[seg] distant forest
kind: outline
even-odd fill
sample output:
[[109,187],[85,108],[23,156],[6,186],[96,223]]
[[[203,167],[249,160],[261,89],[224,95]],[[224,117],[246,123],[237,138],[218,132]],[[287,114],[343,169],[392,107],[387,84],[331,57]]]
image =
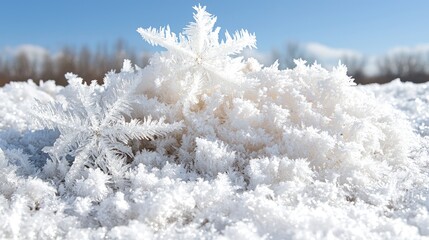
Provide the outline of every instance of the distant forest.
[[[387,54],[376,59],[375,65],[376,73],[370,75],[365,72],[365,67],[369,64],[367,58],[363,57],[359,58],[355,57],[345,56],[341,57],[341,62],[347,66],[348,71],[348,75],[353,77],[356,83],[363,84],[377,83],[382,84],[387,83],[399,77],[404,82],[408,82],[421,83],[429,81],[429,56],[427,53],[407,52],[405,51],[401,52],[399,51],[392,54]],[[311,63],[315,61],[323,64],[323,60],[319,60],[317,56],[313,56],[307,52],[305,50],[301,44],[293,42],[289,42],[283,51],[273,50],[272,55],[272,59],[278,59],[282,68],[290,68],[295,65],[292,59],[303,59]]]
[[48,53],[44,55],[42,60],[32,62],[30,58],[24,51],[6,59],[0,57],[0,87],[11,81],[25,81],[32,78],[36,83],[39,80],[55,80],[60,85],[66,85],[65,73],[70,72],[77,74],[85,80],[89,82],[95,80],[102,82],[105,75],[108,71],[121,69],[124,59],[129,59],[138,66],[142,67],[147,66],[151,53],[140,53],[138,56],[133,49],[128,47],[123,41],[117,41],[116,45],[109,47],[99,45],[94,51],[88,47],[84,46],[78,49],[67,46],[62,48],[60,52],[54,56]]
[[[66,85],[66,80],[64,74],[68,72],[74,72],[87,81],[95,80],[102,82],[104,76],[108,71],[121,69],[124,59],[129,59],[138,66],[143,67],[147,65],[151,54],[150,52],[137,54],[133,49],[128,47],[124,41],[118,41],[115,45],[110,47],[102,46],[92,49],[84,46],[78,49],[66,46],[59,53],[54,56],[47,53],[42,60],[36,61],[31,61],[29,56],[24,52],[19,53],[7,58],[0,57],[0,87],[11,81],[26,81],[27,79],[40,80],[54,80],[60,85]],[[348,67],[348,75],[352,76],[357,84],[380,83],[386,83],[398,78],[404,81],[408,81],[418,83],[429,81],[429,56],[413,53],[399,53],[381,58],[376,62],[377,74],[373,75],[366,74],[364,69],[367,63],[365,58],[344,57],[340,60]],[[301,50],[301,45],[291,43],[286,46],[285,51],[279,51],[273,50],[271,54],[272,62],[278,59],[282,68],[290,68],[294,67],[293,59],[301,58],[310,62],[316,61],[318,57],[310,56]]]

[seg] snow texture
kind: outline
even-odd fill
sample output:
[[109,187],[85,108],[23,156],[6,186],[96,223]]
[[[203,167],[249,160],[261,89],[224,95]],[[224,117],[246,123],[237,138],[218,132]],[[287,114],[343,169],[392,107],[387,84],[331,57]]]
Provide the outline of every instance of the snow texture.
[[256,47],[256,37],[243,29],[219,39],[220,28],[215,27],[216,18],[207,12],[205,7],[196,6],[193,21],[179,34],[172,33],[169,28],[139,28],[138,32],[148,43],[166,48],[152,57],[148,66],[142,69],[126,60],[120,72],[107,73],[102,86],[93,82],[87,86],[77,75],[66,73],[69,83],[66,87],[57,87],[53,81],[36,83],[32,81],[10,83],[0,90],[0,239],[304,239],[419,239],[429,237],[428,165],[429,139],[429,84],[404,84],[398,80],[386,85],[356,86],[343,64],[329,70],[297,59],[294,69],[278,70],[278,63],[265,67],[252,58],[246,59],[241,56],[243,49]]

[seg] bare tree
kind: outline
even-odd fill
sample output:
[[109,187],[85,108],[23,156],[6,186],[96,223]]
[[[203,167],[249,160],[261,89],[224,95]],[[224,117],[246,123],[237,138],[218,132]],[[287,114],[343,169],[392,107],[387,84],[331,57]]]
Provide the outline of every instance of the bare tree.
[[378,61],[378,68],[380,75],[384,77],[386,82],[400,77],[401,81],[410,81],[418,83],[424,82],[429,80],[427,71],[426,71],[425,67],[427,63],[424,59],[421,54],[413,53],[406,53],[402,52],[391,55],[385,56],[382,60]]
[[45,54],[43,58],[43,60],[40,74],[39,78],[43,80],[51,80],[55,79],[56,75],[55,74],[55,66],[51,56],[49,55],[51,54]]
[[151,55],[149,52],[144,52],[141,54],[140,61],[138,61],[140,65],[138,66],[143,67],[144,67],[148,65],[149,63],[149,62]]
[[16,56],[13,66],[13,75],[14,79],[19,81],[22,80],[26,80],[33,77],[36,77],[36,63],[33,61],[32,63],[26,53],[22,52]]
[[109,55],[107,48],[105,45],[98,45],[97,48],[94,59],[94,62],[98,64],[96,65],[95,65],[93,71],[94,69],[95,74],[99,77],[98,81],[102,81],[104,74],[108,71],[112,70],[114,68],[113,67],[111,63],[112,61],[108,59],[111,58]]
[[8,80],[10,75],[9,70],[9,66],[7,61],[0,57],[0,86],[3,86]]
[[62,82],[60,83],[65,83],[65,79],[64,74],[70,72],[76,72],[77,69],[75,60],[76,56],[75,52],[72,48],[68,47],[64,47],[61,52],[59,56],[56,60],[56,76],[56,80]]
[[87,46],[83,46],[80,50],[77,60],[77,71],[76,73],[84,79],[93,80],[97,78],[98,76],[92,71],[93,63],[92,55],[90,50]]
[[285,67],[288,68],[293,68],[295,65],[294,60],[297,59],[303,59],[305,58],[300,44],[296,42],[288,42],[286,46],[285,61]]
[[353,77],[354,78],[356,83],[365,83],[365,81],[366,77],[364,68],[366,64],[366,59],[362,57],[352,56],[348,55],[344,55],[341,59],[342,63],[347,66],[347,71],[348,75]]
[[275,48],[271,51],[271,62],[277,61],[279,62],[279,66],[281,69],[290,68],[294,68],[295,66],[294,60],[296,59],[300,59],[307,60],[307,55],[300,44],[297,42],[288,42],[283,52]]
[[112,67],[114,67],[116,69],[122,65],[123,61],[127,56],[126,50],[126,46],[125,42],[121,39],[120,39],[116,42],[115,46],[114,61]]

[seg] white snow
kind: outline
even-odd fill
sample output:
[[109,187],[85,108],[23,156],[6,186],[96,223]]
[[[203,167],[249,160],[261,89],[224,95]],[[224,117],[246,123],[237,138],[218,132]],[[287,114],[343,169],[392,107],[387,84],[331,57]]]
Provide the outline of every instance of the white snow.
[[11,83],[0,89],[0,239],[327,239],[420,239],[429,237],[429,191],[428,187],[429,133],[429,84],[405,84],[397,80],[386,85],[355,86],[342,65],[329,70],[297,60],[295,69],[279,70],[276,63],[265,68],[254,59],[243,60],[242,49],[255,47],[255,37],[243,29],[219,41],[219,28],[213,27],[217,19],[200,7],[195,7],[195,22],[188,25],[183,33],[176,35],[167,28],[138,30],[145,39],[168,50],[154,55],[146,68],[142,69],[125,60],[122,72],[106,74],[104,85],[82,83],[82,79],[68,73],[69,86],[59,87],[53,82],[42,82],[38,85],[31,81]]

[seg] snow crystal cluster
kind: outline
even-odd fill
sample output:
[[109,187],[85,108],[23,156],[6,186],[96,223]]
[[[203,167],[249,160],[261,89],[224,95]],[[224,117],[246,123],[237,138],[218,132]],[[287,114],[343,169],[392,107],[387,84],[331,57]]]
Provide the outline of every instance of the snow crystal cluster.
[[256,37],[243,29],[219,39],[220,28],[215,27],[216,18],[198,5],[192,22],[178,35],[168,28],[137,30],[147,42],[167,49],[152,56],[149,66],[142,69],[126,60],[120,72],[106,74],[103,84],[85,84],[82,79],[71,73],[66,74],[69,84],[62,88],[49,81],[36,85],[32,81],[11,83],[0,89],[0,239],[327,239],[391,239],[416,239],[429,234],[429,191],[427,187],[428,135],[428,84],[423,88],[409,84],[404,91],[399,81],[385,87],[357,87],[346,73],[346,67],[341,65],[329,71],[316,64],[310,65],[298,59],[294,69],[279,70],[277,62],[265,68],[254,59],[241,57],[242,49],[256,47]]

